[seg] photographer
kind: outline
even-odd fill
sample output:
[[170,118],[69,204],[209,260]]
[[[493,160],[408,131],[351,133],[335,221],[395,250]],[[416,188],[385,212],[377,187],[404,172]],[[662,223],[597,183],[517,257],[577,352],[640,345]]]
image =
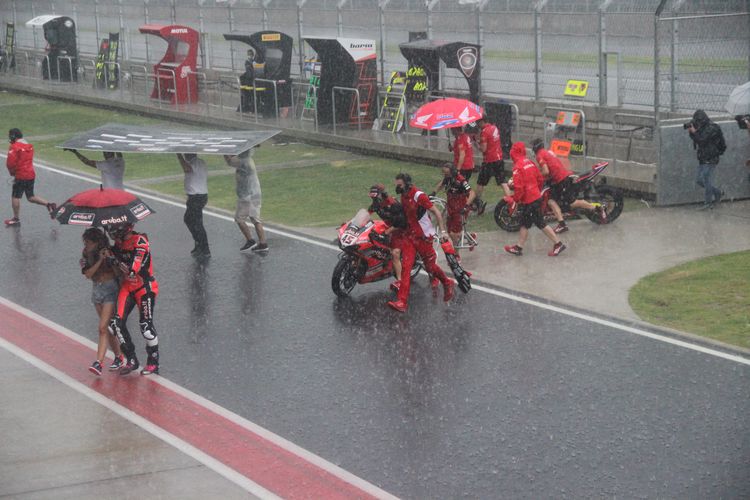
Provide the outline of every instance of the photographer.
[[692,121],[684,124],[684,128],[689,131],[690,136],[694,144],[694,149],[697,149],[697,158],[699,163],[697,171],[696,183],[705,189],[705,195],[704,204],[698,209],[703,210],[711,208],[720,201],[724,193],[712,184],[715,173],[715,168],[719,162],[719,158],[726,149],[726,145],[721,128],[710,120],[704,110],[698,110],[694,113]]

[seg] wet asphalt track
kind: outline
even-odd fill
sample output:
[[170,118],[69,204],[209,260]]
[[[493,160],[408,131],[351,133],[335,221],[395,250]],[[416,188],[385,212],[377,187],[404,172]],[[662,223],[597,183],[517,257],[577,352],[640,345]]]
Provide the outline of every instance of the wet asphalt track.
[[[179,208],[148,201],[159,212],[138,227],[150,236],[161,292],[156,305],[156,324],[160,335],[163,376],[247,418],[396,495],[407,498],[618,497],[741,498],[750,496],[750,367],[476,291],[447,306],[433,296],[423,276],[413,288],[409,314],[403,316],[383,306],[390,295],[383,283],[356,288],[350,300],[337,300],[330,290],[330,275],[337,258],[334,251],[272,234],[268,256],[239,254],[241,235],[232,223],[207,217],[213,259],[203,267],[187,255],[192,245]],[[53,224],[39,207],[23,203],[21,228],[2,228],[0,294],[95,341],[96,317],[89,299],[91,285],[79,274],[80,228]],[[36,192],[58,202],[92,185],[41,169]],[[144,343],[134,335],[142,358]],[[130,329],[137,332],[137,318],[131,318]]]

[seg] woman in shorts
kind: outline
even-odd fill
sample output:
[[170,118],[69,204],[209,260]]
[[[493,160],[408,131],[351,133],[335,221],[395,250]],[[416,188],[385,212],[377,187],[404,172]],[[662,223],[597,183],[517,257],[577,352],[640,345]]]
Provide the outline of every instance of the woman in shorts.
[[115,355],[114,362],[109,366],[110,371],[118,370],[124,361],[118,342],[109,332],[108,326],[113,315],[119,287],[108,239],[104,232],[98,228],[90,228],[84,231],[82,238],[84,246],[80,262],[82,274],[93,282],[93,286],[91,298],[99,317],[97,358],[88,369],[96,375],[101,375],[104,360],[106,355],[108,343]]

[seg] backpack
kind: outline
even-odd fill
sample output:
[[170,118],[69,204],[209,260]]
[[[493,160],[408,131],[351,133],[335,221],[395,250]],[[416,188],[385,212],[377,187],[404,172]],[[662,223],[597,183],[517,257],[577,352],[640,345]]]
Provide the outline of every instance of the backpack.
[[717,144],[716,144],[719,155],[723,155],[726,151],[727,147],[721,128],[717,125],[714,125],[718,128],[718,133]]

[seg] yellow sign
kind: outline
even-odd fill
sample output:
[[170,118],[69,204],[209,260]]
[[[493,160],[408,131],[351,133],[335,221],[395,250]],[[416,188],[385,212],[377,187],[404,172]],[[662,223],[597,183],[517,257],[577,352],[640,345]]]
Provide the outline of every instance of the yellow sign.
[[272,41],[280,41],[281,39],[280,33],[270,33],[268,34],[262,34],[261,39],[261,41],[265,42]]
[[581,80],[568,80],[565,87],[564,95],[571,97],[585,98],[589,87],[589,82]]

